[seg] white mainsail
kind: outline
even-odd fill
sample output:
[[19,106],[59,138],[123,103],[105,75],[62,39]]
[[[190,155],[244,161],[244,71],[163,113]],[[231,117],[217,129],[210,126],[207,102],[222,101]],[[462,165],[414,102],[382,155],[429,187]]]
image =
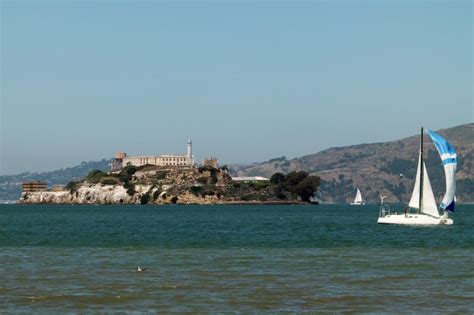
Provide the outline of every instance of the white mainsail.
[[362,198],[360,190],[357,187],[357,191],[356,196],[354,200],[354,203],[362,203]]
[[[420,211],[426,214],[430,215],[434,217],[439,217],[439,213],[435,199],[432,189],[427,171],[423,161],[423,192],[422,207]],[[420,189],[420,163],[422,163],[421,158],[421,152],[420,154],[417,169],[416,179],[412,196],[409,203],[409,207],[419,209]]]

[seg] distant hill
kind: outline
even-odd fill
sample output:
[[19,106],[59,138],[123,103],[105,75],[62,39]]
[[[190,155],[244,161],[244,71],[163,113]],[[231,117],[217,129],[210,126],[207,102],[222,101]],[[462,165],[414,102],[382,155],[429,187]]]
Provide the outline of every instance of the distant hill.
[[[236,175],[243,176],[264,176],[268,177],[277,172],[286,173],[295,170],[303,170],[321,177],[320,197],[323,202],[351,202],[355,196],[357,186],[367,202],[375,203],[379,202],[379,195],[388,195],[387,201],[405,203],[409,200],[413,187],[416,170],[419,147],[419,134],[411,137],[396,141],[331,148],[320,152],[289,160],[284,157],[272,159],[268,161],[245,166],[241,165],[232,165],[230,171]],[[438,131],[441,135],[445,136],[456,149],[458,154],[457,189],[457,198],[458,202],[474,203],[474,174],[473,170],[474,152],[474,124],[467,124]],[[429,137],[425,135],[425,153],[427,167],[434,193],[439,202],[444,192],[444,171],[438,154]]]
[[12,175],[0,176],[0,201],[14,201],[19,199],[21,194],[21,185],[23,181],[39,180],[47,182],[50,185],[64,185],[71,181],[81,179],[87,175],[92,170],[109,170],[110,166],[111,160],[102,159],[104,160],[98,161],[82,162],[81,164],[76,166],[48,172],[42,172],[36,173],[26,172],[16,175]]

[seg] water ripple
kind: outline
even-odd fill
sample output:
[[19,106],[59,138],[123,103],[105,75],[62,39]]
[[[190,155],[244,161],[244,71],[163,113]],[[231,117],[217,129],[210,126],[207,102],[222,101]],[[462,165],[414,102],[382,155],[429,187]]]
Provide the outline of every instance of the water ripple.
[[[471,313],[474,308],[474,207],[462,208],[453,227],[421,229],[402,227],[382,227],[375,224],[376,208],[349,209],[333,207],[199,207],[74,207],[0,207],[0,265],[0,304],[4,313],[118,312],[201,313],[242,312],[246,313],[303,312],[428,313]],[[146,272],[137,272],[137,266],[146,266]]]

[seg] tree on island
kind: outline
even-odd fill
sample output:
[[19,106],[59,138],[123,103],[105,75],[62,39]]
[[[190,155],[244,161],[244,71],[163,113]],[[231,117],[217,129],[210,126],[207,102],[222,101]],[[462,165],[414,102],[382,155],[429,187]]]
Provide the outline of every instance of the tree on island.
[[283,173],[279,172],[278,172],[274,174],[273,174],[270,179],[270,183],[273,185],[278,185],[284,182],[285,180],[285,175]]
[[307,172],[301,171],[293,171],[285,175],[281,173],[276,173],[271,177],[270,182],[273,187],[273,191],[276,197],[280,199],[288,199],[289,196],[293,200],[300,197],[302,201],[309,202],[311,198],[317,190],[320,184],[320,178],[317,176],[309,176]]
[[296,185],[296,194],[300,196],[303,201],[307,201],[307,202],[311,201],[311,197],[313,197],[318,188],[320,184],[320,178],[317,176],[308,176],[305,178]]

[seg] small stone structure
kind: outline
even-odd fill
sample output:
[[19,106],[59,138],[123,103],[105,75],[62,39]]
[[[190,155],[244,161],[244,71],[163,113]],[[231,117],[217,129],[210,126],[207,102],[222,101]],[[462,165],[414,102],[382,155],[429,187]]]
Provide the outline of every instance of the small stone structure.
[[52,185],[51,191],[53,192],[57,192],[66,191],[65,186],[63,185],[54,185],[53,187]]
[[216,168],[218,168],[218,159],[215,157],[210,156],[212,157],[210,158],[205,158],[203,161],[203,166],[210,166]]
[[112,161],[111,167],[111,171],[118,171],[122,169],[123,165],[123,160],[126,158],[127,154],[123,152],[118,152],[115,154],[115,158]]

